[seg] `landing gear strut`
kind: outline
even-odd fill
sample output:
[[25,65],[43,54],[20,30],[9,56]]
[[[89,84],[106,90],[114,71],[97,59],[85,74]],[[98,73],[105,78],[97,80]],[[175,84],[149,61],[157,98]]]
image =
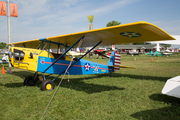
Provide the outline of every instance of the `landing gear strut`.
[[36,84],[36,82],[32,76],[29,76],[25,78],[24,81],[24,85],[31,86],[35,86]]

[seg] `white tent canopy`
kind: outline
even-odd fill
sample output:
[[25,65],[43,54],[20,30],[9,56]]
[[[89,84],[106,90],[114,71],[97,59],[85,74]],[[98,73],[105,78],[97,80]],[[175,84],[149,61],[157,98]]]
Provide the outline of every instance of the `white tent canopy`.
[[176,39],[177,40],[172,40],[162,41],[150,42],[153,43],[157,43],[170,44],[180,45],[180,35],[170,35]]

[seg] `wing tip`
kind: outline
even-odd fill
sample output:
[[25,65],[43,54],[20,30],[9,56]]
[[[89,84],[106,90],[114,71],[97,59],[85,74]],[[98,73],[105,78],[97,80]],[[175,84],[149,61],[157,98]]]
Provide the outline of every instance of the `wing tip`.
[[159,29],[168,35],[168,39],[166,40],[176,40],[176,39],[167,33],[167,32],[155,25],[145,21],[140,21],[136,23],[144,24],[151,25]]

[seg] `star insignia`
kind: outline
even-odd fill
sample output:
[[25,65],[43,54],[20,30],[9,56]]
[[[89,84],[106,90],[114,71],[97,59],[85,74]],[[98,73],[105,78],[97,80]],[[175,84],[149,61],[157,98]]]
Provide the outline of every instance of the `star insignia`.
[[121,32],[120,35],[128,37],[140,37],[142,35],[140,33],[134,32]]
[[84,69],[86,70],[84,71],[89,71],[90,69],[91,68],[89,63],[85,63]]
[[44,59],[42,62],[41,60],[41,64],[44,64],[45,63]]

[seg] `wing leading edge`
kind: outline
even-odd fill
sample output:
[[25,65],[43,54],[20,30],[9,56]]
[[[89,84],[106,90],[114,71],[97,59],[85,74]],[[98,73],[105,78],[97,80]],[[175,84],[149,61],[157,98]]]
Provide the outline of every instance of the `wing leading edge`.
[[[139,42],[154,41],[171,40],[175,40],[175,39],[163,30],[160,28],[150,23],[143,21],[139,21],[141,22],[138,22],[126,24],[103,28],[92,30],[80,32],[69,34],[62,35],[50,37],[45,38],[41,39],[30,40],[21,42],[7,44],[9,45],[13,45],[17,47],[22,47],[24,46],[28,48],[37,48],[38,45],[43,41],[45,42],[50,41],[56,43],[65,44],[69,46],[73,45],[77,40],[83,36],[84,36],[82,47],[94,46],[94,43],[97,43],[98,41],[102,41],[101,45],[108,45],[126,43],[132,43]],[[52,44],[51,43],[51,48],[57,48],[57,46]]]

